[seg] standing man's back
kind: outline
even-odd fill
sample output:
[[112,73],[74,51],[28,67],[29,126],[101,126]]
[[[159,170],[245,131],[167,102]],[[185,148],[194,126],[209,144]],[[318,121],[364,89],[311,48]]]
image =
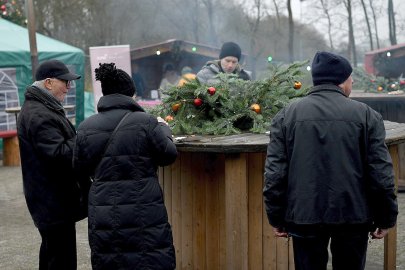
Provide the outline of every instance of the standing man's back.
[[383,121],[379,114],[366,105],[349,99],[352,83],[351,73],[352,69],[348,61],[342,57],[321,51],[315,56],[312,67],[314,86],[308,95],[280,111],[273,120],[272,124],[265,170],[265,182],[264,194],[268,218],[277,236],[293,235],[293,240],[296,269],[326,269],[328,258],[327,246],[330,240],[334,269],[364,269],[369,231],[378,228],[372,236],[381,239],[396,222],[397,208],[391,159],[385,143],[385,131]]

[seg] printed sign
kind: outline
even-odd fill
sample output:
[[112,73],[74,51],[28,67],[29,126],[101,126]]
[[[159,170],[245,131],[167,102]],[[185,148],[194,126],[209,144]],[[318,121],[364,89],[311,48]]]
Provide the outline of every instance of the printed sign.
[[97,108],[97,104],[102,95],[101,88],[101,83],[95,79],[95,68],[99,67],[99,63],[115,63],[116,67],[125,71],[130,75],[131,73],[130,47],[129,45],[118,45],[116,46],[105,46],[91,47],[89,48],[90,56],[91,72],[93,88],[94,94],[95,108]]

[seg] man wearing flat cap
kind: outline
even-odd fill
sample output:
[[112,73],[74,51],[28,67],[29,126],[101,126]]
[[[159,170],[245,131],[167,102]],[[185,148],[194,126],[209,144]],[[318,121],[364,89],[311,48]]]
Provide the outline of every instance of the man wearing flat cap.
[[42,240],[39,257],[39,269],[76,269],[76,239],[75,222],[86,217],[86,203],[81,194],[80,187],[85,188],[89,183],[79,179],[73,170],[72,166],[73,150],[76,134],[75,128],[67,118],[62,104],[69,89],[71,81],[80,79],[79,75],[70,72],[66,65],[57,60],[50,60],[42,63],[36,71],[36,81],[26,89],[25,100],[18,117],[17,124],[25,199],[34,224],[38,229]]
[[398,210],[394,186],[394,177],[391,159],[385,141],[385,129],[381,115],[366,105],[348,98],[352,89],[352,68],[348,60],[338,55],[327,52],[317,52],[312,63],[312,77],[314,86],[307,96],[288,105],[273,118],[270,130],[270,139],[265,166],[265,186],[263,192],[268,219],[277,237],[293,237],[294,260],[296,269],[326,270],[328,260],[328,245],[330,244],[333,269],[348,269],[359,270],[365,268],[368,237],[382,239],[396,223]]
[[237,43],[231,42],[225,42],[222,46],[219,56],[219,60],[208,61],[205,65],[197,74],[197,79],[203,84],[208,84],[212,85],[220,82],[218,77],[217,79],[217,75],[221,73],[234,74],[241,79],[246,80],[251,80],[251,76],[249,72],[245,70],[240,66],[241,54],[241,49]]

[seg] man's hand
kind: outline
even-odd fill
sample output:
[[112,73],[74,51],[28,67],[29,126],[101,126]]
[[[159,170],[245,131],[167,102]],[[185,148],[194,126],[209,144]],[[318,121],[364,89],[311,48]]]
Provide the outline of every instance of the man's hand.
[[372,239],[381,239],[385,237],[388,233],[389,229],[382,229],[378,228],[373,232],[371,232]]
[[157,120],[159,123],[163,123],[167,125],[169,124],[162,118],[158,116],[157,119]]
[[283,229],[285,228],[273,228],[273,231],[276,237],[288,237],[288,233]]

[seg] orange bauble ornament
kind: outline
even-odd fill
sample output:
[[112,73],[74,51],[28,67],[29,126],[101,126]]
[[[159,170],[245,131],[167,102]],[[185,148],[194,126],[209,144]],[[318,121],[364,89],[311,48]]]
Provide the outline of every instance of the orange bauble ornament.
[[258,114],[262,113],[261,112],[261,108],[259,104],[252,104],[250,107],[250,109],[254,111]]
[[377,90],[379,91],[383,91],[383,87],[382,86],[378,86]]
[[302,87],[302,83],[298,81],[295,81],[294,84],[294,89],[298,89],[297,90],[301,88]]
[[175,120],[174,119],[174,117],[170,115],[168,115],[165,117],[165,121],[168,122]]
[[181,105],[180,103],[175,103],[177,104],[173,104],[172,107],[173,112],[177,112],[179,109]]

